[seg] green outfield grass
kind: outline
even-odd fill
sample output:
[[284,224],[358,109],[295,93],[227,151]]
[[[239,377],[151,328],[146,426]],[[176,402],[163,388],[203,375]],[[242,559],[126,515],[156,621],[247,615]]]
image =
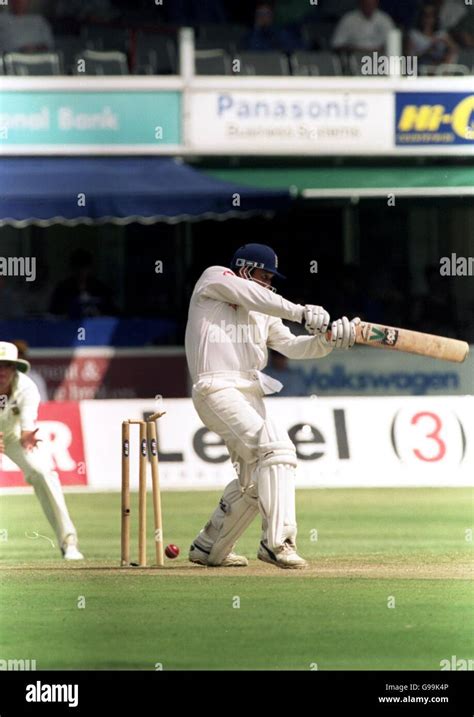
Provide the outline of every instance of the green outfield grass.
[[473,627],[472,546],[467,531],[473,527],[472,492],[466,489],[357,489],[298,491],[299,552],[312,562],[307,571],[283,571],[255,560],[260,528],[256,520],[237,547],[251,559],[248,569],[209,569],[191,565],[186,560],[189,542],[205,520],[220,494],[197,492],[167,492],[163,494],[165,541],[180,545],[181,556],[161,570],[119,569],[119,494],[69,494],[67,500],[80,533],[80,546],[87,559],[83,563],[65,564],[48,541],[34,533],[53,538],[34,495],[1,497],[0,534],[0,659],[35,659],[37,669],[156,669],[157,662],[165,669],[316,669],[439,669],[441,659],[474,659]]

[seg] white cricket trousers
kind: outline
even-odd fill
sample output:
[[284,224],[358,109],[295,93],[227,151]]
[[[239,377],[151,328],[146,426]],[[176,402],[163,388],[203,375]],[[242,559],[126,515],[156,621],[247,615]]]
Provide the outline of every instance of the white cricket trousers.
[[[248,380],[237,381],[239,387],[225,386],[227,380],[223,377],[214,378],[207,385],[204,380],[197,384],[202,390],[193,390],[193,400],[196,411],[207,428],[220,436],[224,441],[238,475],[238,481],[232,481],[225,489],[223,498],[233,500],[233,494],[240,483],[240,490],[244,491],[250,487],[252,492],[257,491],[258,505],[262,518],[262,540],[273,548],[279,548],[287,538],[294,542],[296,535],[295,496],[295,478],[296,452],[286,430],[268,414],[258,381]],[[200,532],[199,543],[211,551],[214,533],[210,528]],[[216,528],[220,523],[219,506],[210,521]]]
[[60,548],[68,535],[77,536],[75,527],[70,517],[65,501],[62,489],[57,473],[49,468],[44,454],[40,445],[31,451],[26,451],[22,446],[18,437],[4,438],[5,455],[13,461],[23,473],[26,481],[33,486],[36,495],[49,522],[55,534]]

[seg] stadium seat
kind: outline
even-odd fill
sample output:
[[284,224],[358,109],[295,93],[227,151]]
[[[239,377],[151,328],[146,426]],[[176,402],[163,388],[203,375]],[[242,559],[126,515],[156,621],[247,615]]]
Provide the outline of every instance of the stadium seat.
[[248,76],[279,76],[290,75],[288,58],[282,53],[270,51],[268,52],[242,52],[238,54],[236,59],[240,60],[240,74]]
[[212,49],[210,50],[197,50],[195,53],[195,72],[199,75],[231,75],[231,62],[229,56],[224,50],[218,49]]
[[421,76],[468,76],[472,74],[472,70],[467,65],[456,63],[455,64],[449,63],[442,63],[438,65],[421,64],[418,69],[418,75]]
[[[119,52],[106,52],[90,50],[86,50],[75,57],[74,74],[79,75],[83,74],[88,75],[125,75],[129,74],[126,54]],[[78,69],[78,61],[85,60],[85,71],[81,73]]]
[[169,37],[165,35],[157,33],[147,33],[141,32],[137,34],[137,48],[135,73],[140,74],[161,75],[176,74],[178,70],[178,64],[176,47],[174,41]]
[[303,24],[301,31],[301,35],[305,45],[308,50],[328,50],[331,46],[331,40],[336,24],[333,22],[326,22],[313,23]]
[[293,75],[302,76],[334,76],[343,75],[341,62],[337,54],[326,51],[313,52],[297,51],[291,57],[291,65]]
[[423,65],[419,65],[418,70],[418,75],[421,76],[433,76],[436,74],[437,66],[435,65],[421,64]]
[[126,54],[129,49],[129,30],[125,28],[118,28],[107,26],[87,25],[82,28],[80,37],[84,48],[89,49],[107,51],[120,51]]
[[440,76],[461,76],[470,75],[471,71],[469,67],[465,65],[454,63],[442,63],[436,67],[435,75]]
[[7,75],[24,76],[49,76],[62,74],[61,61],[59,54],[55,52],[41,53],[21,53],[13,52],[11,53],[6,53],[4,57],[5,70]]

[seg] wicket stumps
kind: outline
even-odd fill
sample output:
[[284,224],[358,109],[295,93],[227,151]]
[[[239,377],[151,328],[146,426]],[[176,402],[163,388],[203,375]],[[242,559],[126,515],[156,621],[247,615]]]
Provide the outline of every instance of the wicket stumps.
[[[161,499],[159,479],[157,436],[155,421],[166,412],[160,412],[152,415],[146,420],[139,420],[129,419],[122,422],[122,459],[121,492],[121,567],[127,567],[134,566],[147,567],[146,531],[147,485],[146,475],[147,471],[147,458],[150,456],[154,518],[154,536],[157,566],[164,567],[163,535],[162,522]],[[138,564],[130,563],[130,523],[131,519],[130,500],[130,425],[139,425],[139,482],[138,505]]]

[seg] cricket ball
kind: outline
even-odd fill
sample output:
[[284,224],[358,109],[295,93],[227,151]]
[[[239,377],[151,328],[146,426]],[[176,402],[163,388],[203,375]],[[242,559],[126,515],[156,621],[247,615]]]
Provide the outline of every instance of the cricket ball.
[[168,544],[165,549],[165,553],[168,558],[173,559],[177,558],[180,552],[179,547],[173,544]]

